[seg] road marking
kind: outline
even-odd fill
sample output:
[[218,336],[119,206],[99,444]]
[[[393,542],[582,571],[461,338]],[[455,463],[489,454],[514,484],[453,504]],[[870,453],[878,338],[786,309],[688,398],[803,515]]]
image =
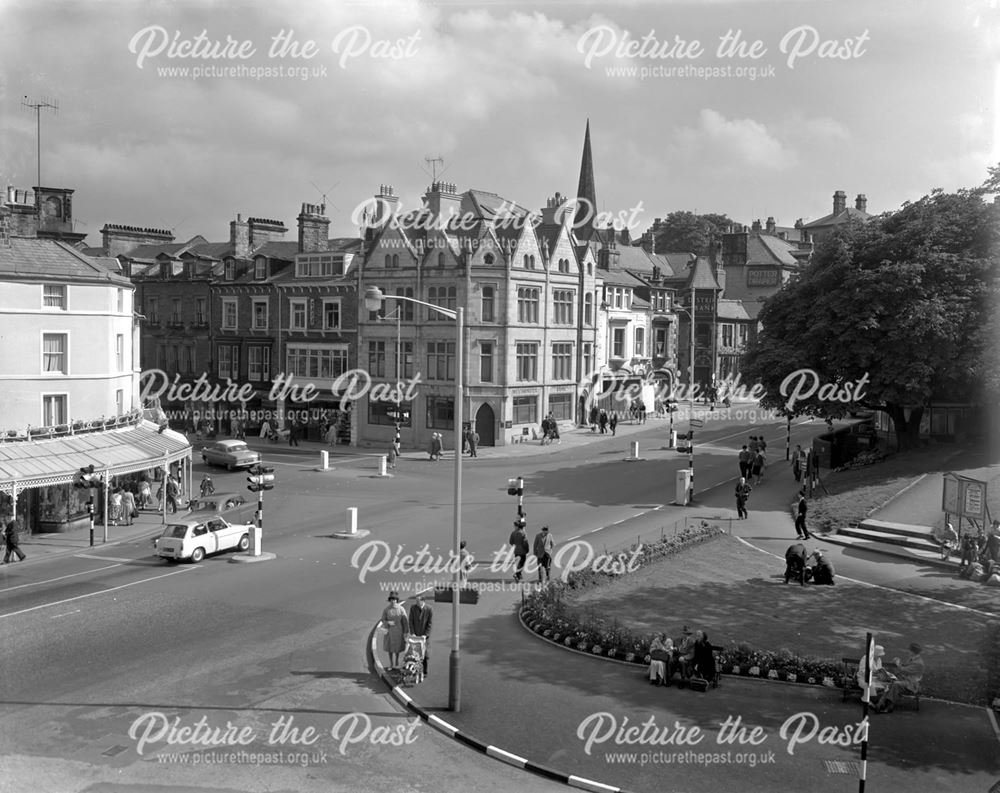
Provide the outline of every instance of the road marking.
[[74,554],[75,558],[93,559],[95,560],[108,561],[122,563],[132,562],[137,560],[129,558],[108,557],[81,553],[82,554]]
[[76,610],[55,615],[49,618],[54,619],[59,618],[64,616],[68,616],[73,614],[80,613],[81,609],[74,609]]
[[5,614],[0,614],[0,619],[27,613],[48,607],[68,603],[98,595],[106,594],[136,585],[156,580],[162,578],[188,572],[196,568],[191,567],[178,570],[133,582],[97,592],[90,593],[49,603],[41,604],[36,606]]
[[27,583],[4,588],[1,592],[7,592],[26,587],[35,586],[51,583],[70,578],[82,575],[87,575],[121,566],[120,564],[113,564],[108,566],[66,575],[51,579],[40,581]]

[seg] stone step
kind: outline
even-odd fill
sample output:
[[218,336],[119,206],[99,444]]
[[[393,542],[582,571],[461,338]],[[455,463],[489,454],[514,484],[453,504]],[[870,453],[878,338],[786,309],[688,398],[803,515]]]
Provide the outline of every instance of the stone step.
[[864,528],[860,527],[845,527],[838,529],[838,534],[879,543],[900,546],[940,554],[940,546],[930,538],[929,533],[922,537],[892,532]]
[[925,564],[954,572],[957,572],[959,566],[957,556],[953,553],[949,560],[941,560],[939,549],[928,550],[893,544],[870,539],[851,536],[838,533],[821,535],[823,540],[830,543],[879,554],[887,555],[917,563]]
[[866,519],[860,522],[859,527],[867,530],[891,534],[913,537],[920,539],[928,539],[933,540],[933,529],[928,526],[924,526],[891,522],[874,519]]

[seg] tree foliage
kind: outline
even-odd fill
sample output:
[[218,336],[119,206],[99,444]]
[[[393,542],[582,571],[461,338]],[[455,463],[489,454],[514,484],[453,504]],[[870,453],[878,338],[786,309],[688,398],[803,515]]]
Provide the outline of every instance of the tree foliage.
[[923,408],[934,401],[972,402],[1000,378],[997,362],[998,232],[1000,206],[983,201],[984,187],[949,194],[939,190],[865,224],[854,224],[818,245],[810,263],[798,277],[767,301],[759,317],[763,329],[744,359],[743,377],[758,380],[768,392],[762,404],[800,414],[836,417],[844,413],[850,405],[814,395],[787,406],[790,384],[781,392],[784,379],[798,369],[813,370],[819,383],[858,383],[867,378],[862,397],[850,406],[883,410],[891,416],[902,442],[915,438]]
[[697,214],[687,211],[674,211],[663,218],[654,233],[655,249],[658,253],[674,252],[703,253],[713,240],[718,240],[733,222],[725,214]]

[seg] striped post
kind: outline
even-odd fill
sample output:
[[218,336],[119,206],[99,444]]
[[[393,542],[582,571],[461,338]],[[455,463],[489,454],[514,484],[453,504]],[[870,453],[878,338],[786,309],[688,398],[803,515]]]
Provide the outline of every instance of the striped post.
[[790,449],[791,427],[791,413],[787,411],[786,415],[787,419],[786,430],[786,461],[790,461]]
[[869,717],[870,696],[869,695],[873,661],[873,635],[869,631],[866,635],[866,655],[865,690],[862,697],[863,705],[862,739],[861,750],[861,768],[859,778],[859,793],[864,793],[866,781]]
[[694,430],[690,429],[689,448],[689,456],[688,465],[690,473],[690,481],[689,502],[693,502],[695,494],[694,477]]

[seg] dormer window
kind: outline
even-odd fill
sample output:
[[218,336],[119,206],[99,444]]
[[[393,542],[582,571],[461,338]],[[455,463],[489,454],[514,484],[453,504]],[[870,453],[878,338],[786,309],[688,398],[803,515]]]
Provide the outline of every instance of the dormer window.
[[257,280],[264,280],[267,276],[267,261],[265,257],[258,257],[255,261],[254,278]]
[[227,281],[231,281],[235,280],[235,262],[232,260],[226,260],[224,267],[224,279]]

